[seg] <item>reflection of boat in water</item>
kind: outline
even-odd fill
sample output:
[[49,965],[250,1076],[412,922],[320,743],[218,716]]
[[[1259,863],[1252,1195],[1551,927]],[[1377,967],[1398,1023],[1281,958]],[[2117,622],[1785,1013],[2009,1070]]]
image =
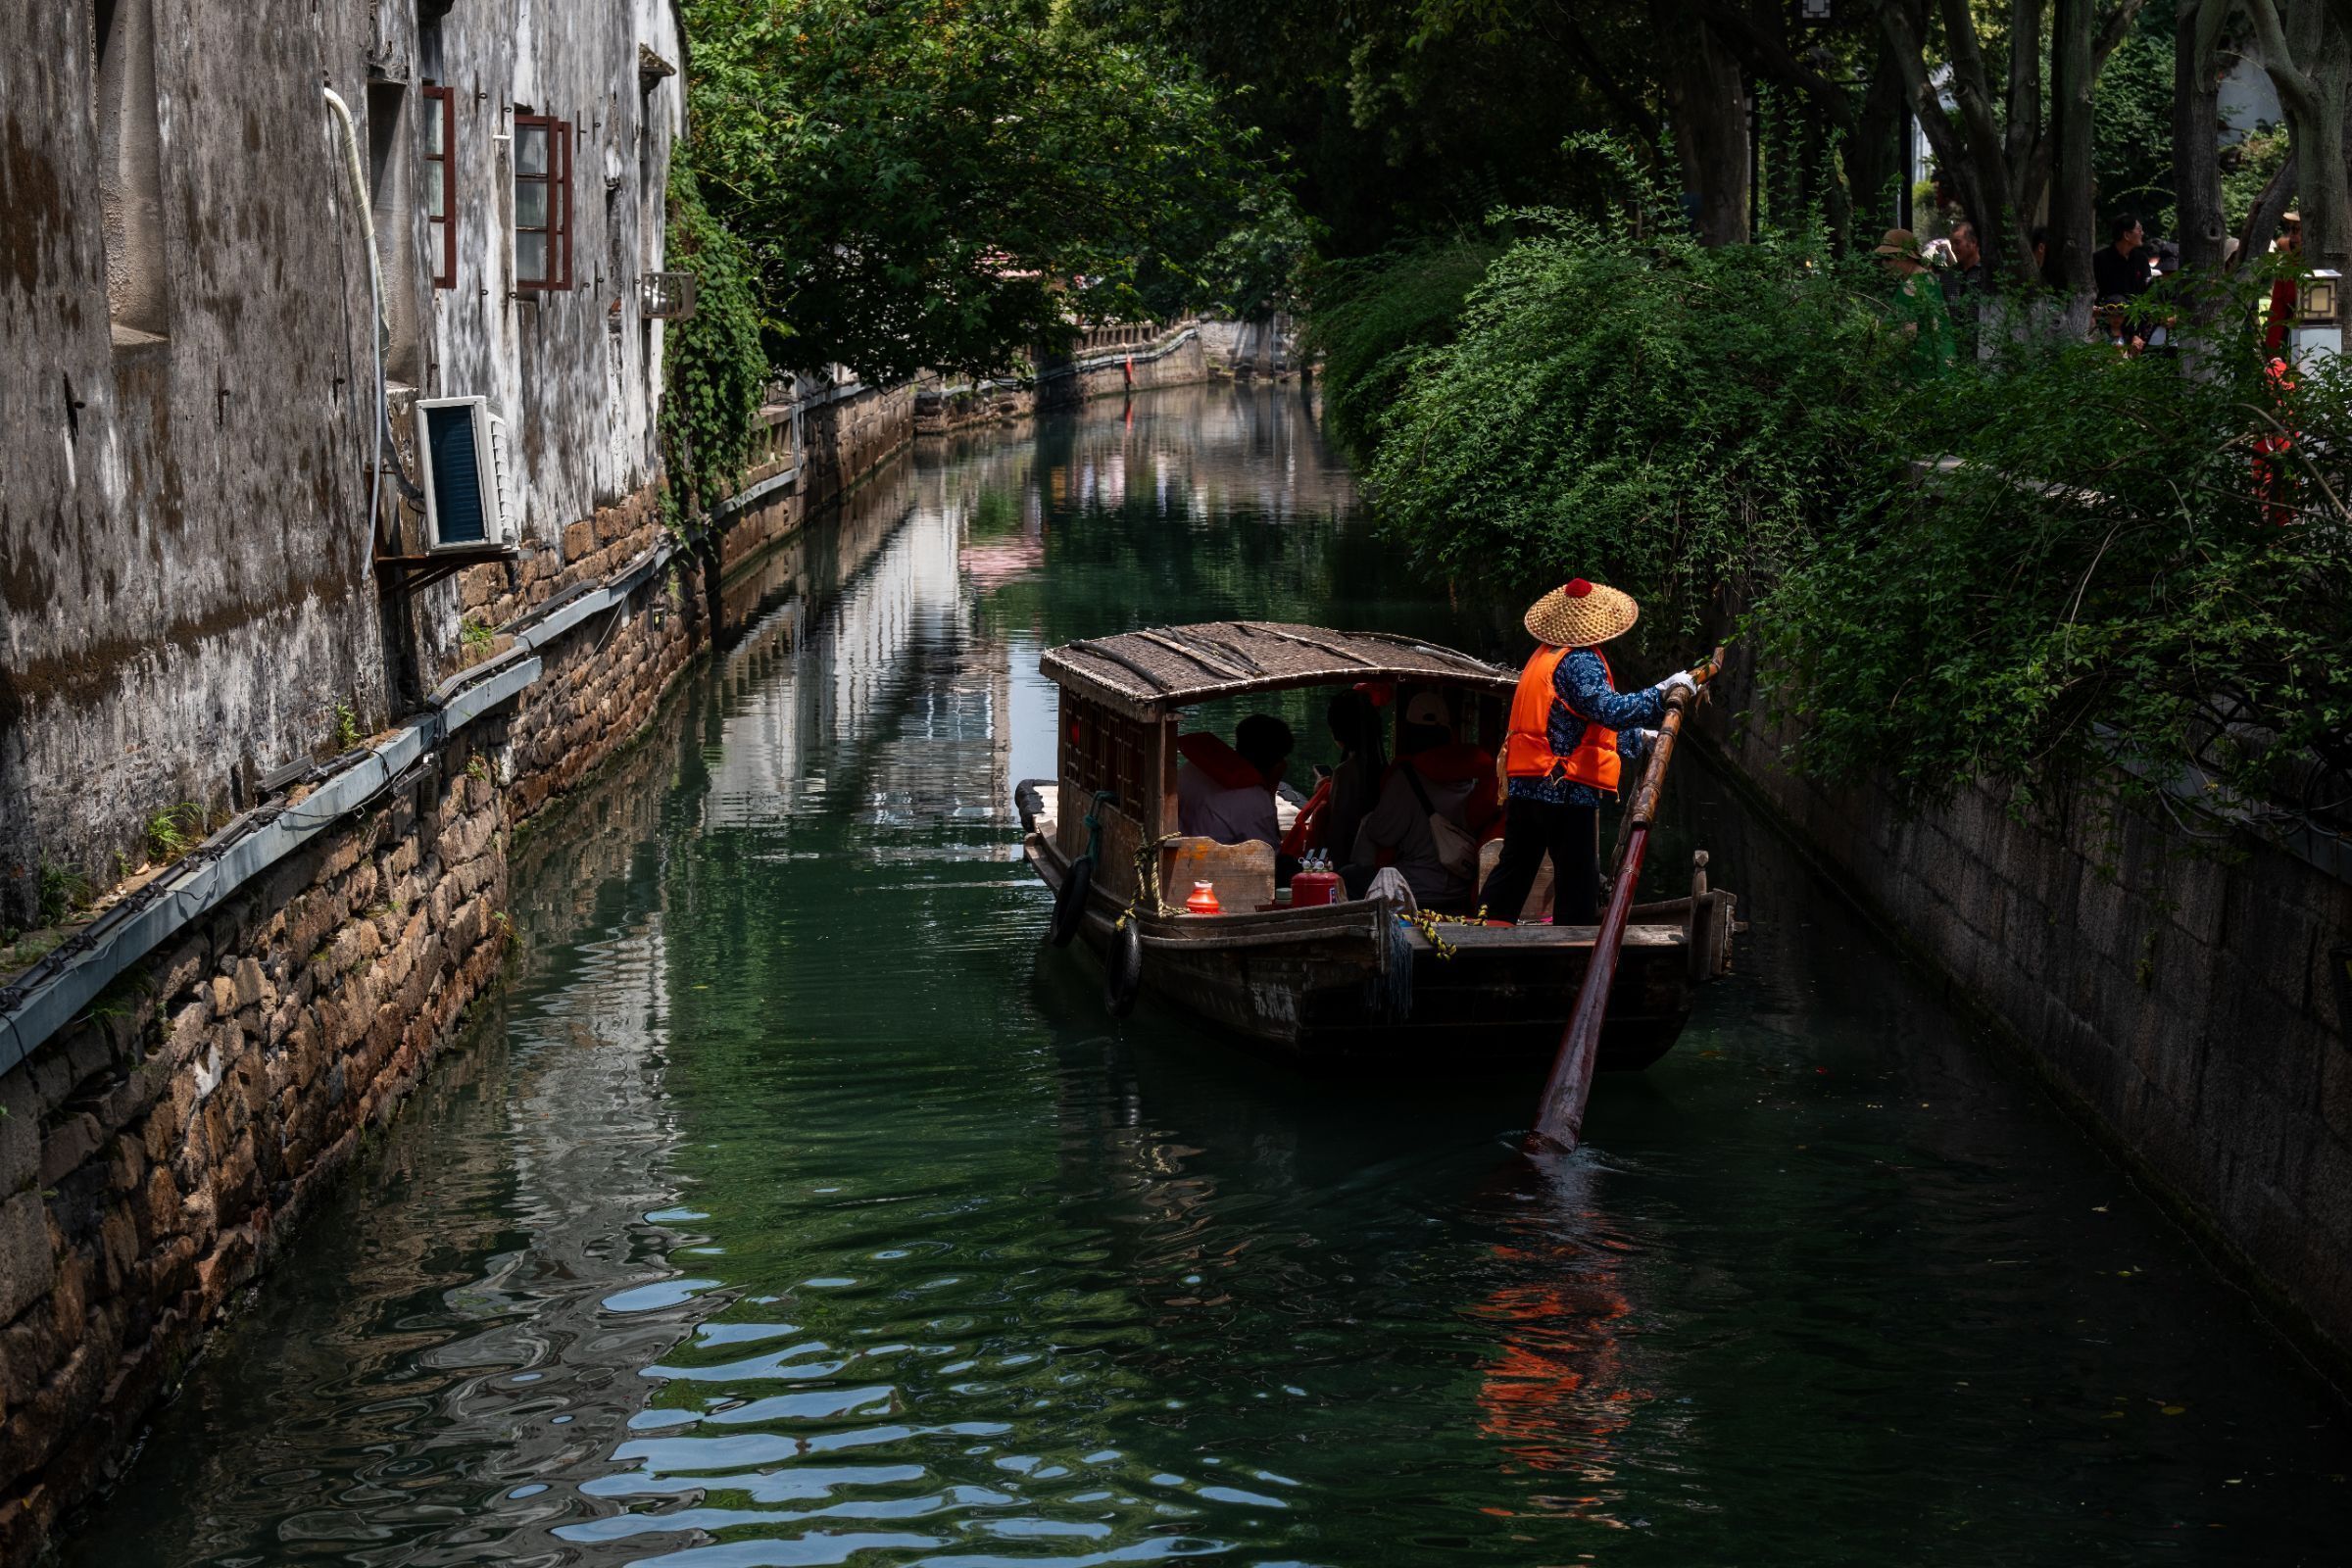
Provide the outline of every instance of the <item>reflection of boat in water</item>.
[[[1239,621],[1143,631],[1068,644],[1045,654],[1040,668],[1060,690],[1058,779],[1024,782],[1017,792],[1029,860],[1056,897],[1056,928],[1107,956],[1113,998],[1137,984],[1257,1046],[1308,1065],[1381,1057],[1446,1061],[1450,1068],[1544,1061],[1553,1053],[1591,958],[1597,928],[1528,919],[1517,925],[1414,925],[1389,901],[1366,899],[1292,907],[1277,887],[1275,851],[1261,843],[1228,845],[1177,833],[1177,729],[1183,708],[1215,699],[1299,688],[1394,682],[1400,703],[1422,688],[1448,693],[1494,747],[1517,675],[1457,652],[1391,635]],[[1599,1066],[1639,1070],[1669,1049],[1689,1018],[1698,986],[1728,970],[1736,899],[1708,888],[1699,870],[1690,897],[1637,906],[1610,993]],[[1162,903],[1160,888],[1209,882],[1223,913],[1192,915]]]

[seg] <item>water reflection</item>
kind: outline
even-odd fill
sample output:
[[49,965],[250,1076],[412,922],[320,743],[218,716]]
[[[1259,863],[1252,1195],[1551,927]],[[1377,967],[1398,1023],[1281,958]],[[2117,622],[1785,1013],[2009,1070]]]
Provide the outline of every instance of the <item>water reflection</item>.
[[1112,1033],[1088,960],[1036,951],[1043,898],[1013,858],[1009,781],[1050,768],[1053,722],[1040,647],[1139,622],[1258,614],[1468,637],[1443,604],[1409,593],[1355,520],[1350,483],[1294,392],[1182,392],[924,448],[725,589],[733,634],[648,741],[527,844],[514,880],[521,973],[485,1041],[441,1071],[198,1370],[119,1494],[68,1555],[74,1563],[1090,1564],[1194,1557],[1248,1564],[1479,1563],[2329,1561],[2351,1445],[2341,1420],[2112,1171],[1854,923],[1703,769],[1679,780],[1659,864],[1703,842],[1756,917],[1740,978],[1715,990],[1673,1056],[1595,1099],[1597,1149],[1539,1173],[1510,1152],[1534,1086],[1310,1082],[1261,1067],[1149,1008]]

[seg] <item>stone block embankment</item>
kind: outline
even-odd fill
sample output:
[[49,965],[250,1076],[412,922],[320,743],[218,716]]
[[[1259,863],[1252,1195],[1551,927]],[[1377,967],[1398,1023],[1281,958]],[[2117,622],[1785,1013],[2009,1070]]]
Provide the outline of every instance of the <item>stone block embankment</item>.
[[500,963],[506,881],[504,809],[486,759],[489,727],[443,753],[440,767],[391,790],[362,818],[313,841],[117,985],[87,1016],[0,1081],[0,1558],[31,1556],[61,1509],[86,1495],[197,1345],[203,1330],[254,1275],[366,1134],[401,1101]]
[[[563,529],[563,549],[466,574],[454,591],[485,622],[522,614],[570,589],[635,581],[627,593],[539,647],[540,675],[506,706],[476,717],[368,802],[247,883],[121,976],[99,1002],[0,1077],[0,1563],[35,1558],[63,1514],[97,1492],[212,1325],[262,1269],[370,1130],[389,1119],[501,968],[506,943],[510,838],[523,824],[646,729],[668,688],[711,641],[713,604],[694,553],[679,552],[664,570],[637,571],[663,538],[650,489]],[[909,437],[911,394],[844,399],[812,422],[812,442],[831,455],[795,489],[793,517],[829,499]],[[263,809],[302,812],[300,795]]]
[[2079,807],[2016,815],[1988,789],[1964,789],[1946,806],[1909,814],[1882,788],[1829,789],[1794,774],[1781,760],[1793,734],[1740,715],[1753,702],[1750,679],[1736,665],[1709,726],[1721,757],[1867,908],[1945,979],[1953,995],[2015,1041],[2065,1103],[2193,1226],[2217,1262],[2259,1292],[2288,1329],[2342,1366],[2352,1363],[2352,884],[2312,860],[2251,838],[2198,843],[2156,814]]

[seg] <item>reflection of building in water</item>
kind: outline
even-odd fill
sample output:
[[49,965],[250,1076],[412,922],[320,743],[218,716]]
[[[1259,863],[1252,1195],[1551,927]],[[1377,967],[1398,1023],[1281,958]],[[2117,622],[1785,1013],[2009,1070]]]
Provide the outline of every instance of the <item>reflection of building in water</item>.
[[1010,492],[1023,497],[1024,523],[1038,523],[1046,506],[1119,509],[1150,496],[1153,514],[1205,517],[1247,509],[1269,520],[1334,515],[1355,504],[1353,474],[1320,437],[1312,395],[1297,387],[1204,386],[1157,390],[1113,417],[1097,411],[1038,424],[1032,442],[972,435],[935,443],[915,460],[925,481],[946,493]]
[[910,492],[905,516],[826,605],[792,599],[756,627],[730,658],[729,683],[740,694],[730,701],[705,809],[709,826],[780,822],[820,796],[866,806],[893,819],[996,814],[1008,795],[1006,702],[1008,663],[1003,644],[970,630],[959,564],[971,510],[925,484]]

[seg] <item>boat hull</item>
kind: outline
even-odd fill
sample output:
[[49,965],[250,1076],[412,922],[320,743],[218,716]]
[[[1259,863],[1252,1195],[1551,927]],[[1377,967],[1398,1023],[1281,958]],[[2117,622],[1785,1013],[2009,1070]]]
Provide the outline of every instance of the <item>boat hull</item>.
[[[1356,900],[1319,909],[1288,909],[1208,917],[1139,914],[1144,991],[1217,1027],[1250,1049],[1308,1068],[1379,1063],[1442,1066],[1453,1073],[1525,1069],[1550,1061],[1591,960],[1592,928],[1438,926],[1444,949],[1396,919],[1387,904]],[[1631,928],[1613,982],[1597,1067],[1611,1071],[1642,1070],[1671,1048],[1690,1016],[1697,985],[1715,965],[1715,956],[1694,966],[1685,925],[1641,924]],[[1099,956],[1106,950],[1123,905],[1096,891],[1079,935]],[[1032,867],[1057,892],[1067,868],[1053,843],[1032,832],[1024,845]]]

